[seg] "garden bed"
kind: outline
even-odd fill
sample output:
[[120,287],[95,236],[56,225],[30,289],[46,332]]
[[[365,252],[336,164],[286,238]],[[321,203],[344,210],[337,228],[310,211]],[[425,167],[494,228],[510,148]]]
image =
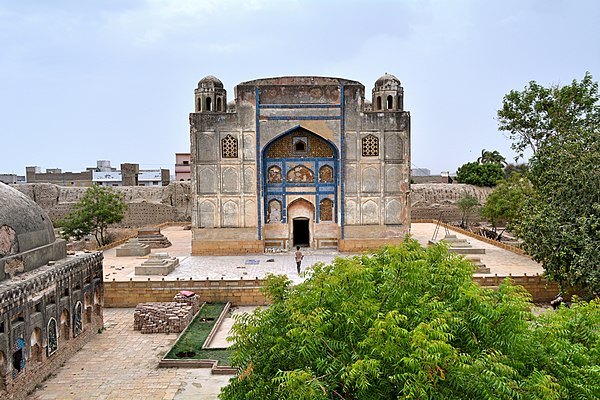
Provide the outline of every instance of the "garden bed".
[[159,367],[213,368],[213,373],[235,373],[234,369],[228,367],[230,351],[227,349],[220,349],[208,348],[204,345],[209,343],[227,312],[229,312],[230,303],[205,303],[189,325],[181,334],[175,344],[159,363]]

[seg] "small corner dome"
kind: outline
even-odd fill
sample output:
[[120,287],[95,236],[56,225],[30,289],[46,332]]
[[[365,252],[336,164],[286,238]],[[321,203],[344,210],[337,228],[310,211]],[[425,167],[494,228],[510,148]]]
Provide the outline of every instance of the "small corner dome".
[[[27,196],[15,189],[0,182],[0,201],[2,205],[0,208],[0,258],[13,253],[15,250],[21,252],[47,245],[55,241],[54,229],[51,221],[46,212]],[[13,248],[16,240],[18,248]]]
[[394,88],[394,89],[401,86],[401,82],[398,78],[391,74],[386,73],[378,79],[375,83],[375,89],[384,89],[388,88],[390,89]]
[[214,88],[223,89],[223,83],[217,78],[211,75],[204,77],[198,84],[198,88]]

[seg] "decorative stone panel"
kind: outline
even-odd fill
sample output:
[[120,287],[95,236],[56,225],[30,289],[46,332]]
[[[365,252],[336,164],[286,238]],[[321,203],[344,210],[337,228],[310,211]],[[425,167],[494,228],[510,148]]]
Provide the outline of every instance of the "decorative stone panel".
[[226,167],[222,169],[222,193],[239,193],[239,174],[237,168],[230,167]]
[[385,132],[385,145],[384,143],[385,151],[385,161],[401,161],[403,158],[403,143],[402,138],[399,132]]
[[347,199],[345,207],[345,223],[348,225],[355,225],[360,223],[359,217],[358,202],[352,199]]
[[196,150],[196,160],[200,162],[211,161],[217,161],[217,149],[215,135],[213,132],[205,132],[198,134],[197,139],[198,140]]
[[222,206],[222,227],[239,227],[239,208],[238,201],[230,200],[225,202]]
[[205,228],[211,228],[215,226],[215,204],[211,201],[207,200],[200,203],[200,227]]
[[403,179],[401,169],[397,166],[391,165],[393,166],[387,165],[385,173],[385,191],[388,193],[395,193],[400,192],[401,183]]
[[217,190],[216,168],[214,166],[208,167],[200,168],[198,174],[198,193],[203,194],[216,194]]
[[400,201],[395,199],[391,199],[386,201],[385,212],[385,224],[402,224],[401,212],[402,214],[402,205]]
[[256,190],[256,184],[255,179],[256,173],[254,168],[250,167],[246,167],[245,169],[244,167],[243,186],[243,192],[246,193],[254,193]]
[[362,192],[367,193],[375,193],[380,191],[380,178],[379,169],[372,167],[365,167],[362,172]]
[[245,160],[254,160],[256,159],[255,138],[255,134],[253,133],[251,134],[244,134],[243,137],[243,156]]
[[345,138],[345,150],[346,154],[345,155],[347,160],[356,160],[357,158],[357,133],[355,132],[347,132]]
[[356,193],[357,191],[357,180],[358,182],[357,174],[357,170],[355,166],[353,165],[348,165],[347,163],[346,167],[345,176],[345,192],[348,193]]
[[371,200],[367,200],[362,204],[361,211],[362,221],[361,221],[363,225],[371,225],[379,223],[379,206],[375,201]]

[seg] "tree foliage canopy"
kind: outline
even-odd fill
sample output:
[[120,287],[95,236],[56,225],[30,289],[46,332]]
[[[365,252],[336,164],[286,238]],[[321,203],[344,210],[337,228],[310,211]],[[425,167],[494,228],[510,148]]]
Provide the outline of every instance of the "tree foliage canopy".
[[464,183],[479,186],[495,186],[499,180],[503,179],[504,173],[501,164],[495,163],[486,163],[482,164],[478,162],[469,162],[458,168],[456,178],[459,183]]
[[528,146],[535,152],[529,162],[529,176],[532,186],[532,193],[525,200],[519,217],[514,225],[515,231],[523,240],[523,247],[534,259],[542,264],[548,277],[569,285],[578,284],[589,288],[591,292],[600,293],[600,198],[600,99],[597,82],[593,82],[590,74],[586,73],[581,82],[573,81],[570,86],[545,88],[532,81],[522,92],[512,91],[504,98],[504,106],[498,113],[500,120],[500,129],[510,132],[514,149],[521,152]]
[[519,217],[524,204],[527,198],[532,193],[531,184],[527,177],[514,171],[509,178],[498,183],[494,190],[489,194],[484,205],[481,210],[481,215],[487,219],[493,227],[497,227],[501,223],[506,223],[510,225]]
[[587,72],[581,82],[575,80],[568,86],[555,85],[547,88],[533,81],[522,91],[513,90],[504,96],[502,109],[497,112],[500,131],[508,131],[509,138],[513,141],[512,148],[521,158],[525,149],[529,149],[535,154],[548,139],[573,131],[592,131],[599,128],[600,120],[600,106],[598,102],[598,83],[593,81],[591,74]]
[[220,393],[223,400],[258,399],[362,399],[594,399],[600,397],[600,302],[581,303],[536,317],[531,314],[529,296],[524,290],[505,281],[497,290],[484,289],[472,281],[473,264],[440,245],[423,248],[415,240],[407,240],[400,246],[386,248],[372,255],[336,259],[332,264],[312,266],[306,281],[294,287],[285,276],[269,276],[265,290],[272,302],[269,307],[239,317],[233,328],[232,364],[241,370]]
[[93,234],[99,246],[106,244],[108,239],[106,233],[107,228],[110,224],[117,223],[123,220],[127,204],[123,201],[123,196],[114,192],[111,188],[97,185],[94,185],[87,189],[84,195],[79,202],[75,203],[71,212],[59,224],[62,229],[62,234],[64,238],[74,237],[78,240],[87,235]]

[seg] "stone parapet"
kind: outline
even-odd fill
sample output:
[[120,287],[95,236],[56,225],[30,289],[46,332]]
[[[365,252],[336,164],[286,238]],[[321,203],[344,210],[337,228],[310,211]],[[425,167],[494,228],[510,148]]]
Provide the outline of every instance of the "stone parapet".
[[173,281],[167,280],[131,281],[117,281],[105,282],[104,291],[104,303],[106,307],[135,307],[138,303],[157,302],[170,302],[176,294],[183,290],[192,291],[199,296],[201,302],[216,302],[225,303],[230,302],[234,305],[266,305],[267,301],[261,290],[265,280],[254,279],[256,280],[177,280]]

